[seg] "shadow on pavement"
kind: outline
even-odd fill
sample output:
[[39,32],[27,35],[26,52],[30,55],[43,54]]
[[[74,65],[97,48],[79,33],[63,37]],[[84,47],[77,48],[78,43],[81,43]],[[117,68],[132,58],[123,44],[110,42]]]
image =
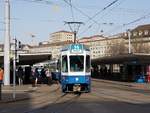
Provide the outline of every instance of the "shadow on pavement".
[[[90,95],[84,95],[84,94],[80,96],[71,96],[70,98],[70,95],[66,97],[65,96],[61,97],[64,99],[55,99],[57,100],[52,102],[52,101],[48,99],[42,102],[42,101],[33,104],[39,104],[39,106],[35,107],[33,107],[30,97],[31,96],[27,93],[19,93],[21,94],[17,94],[16,97],[18,100],[14,102],[13,100],[11,101],[6,101],[8,102],[1,101],[0,104],[0,113],[149,113],[150,111],[150,103],[148,104],[134,104],[118,101],[110,99],[100,98],[87,97]],[[3,99],[7,98],[8,96],[10,100],[11,100],[11,98],[10,96],[13,94],[3,93]],[[42,106],[43,102],[50,102],[46,104]],[[20,99],[18,98],[22,98],[22,100]],[[42,96],[41,98],[43,98]],[[40,107],[41,106],[43,107]]]
[[60,103],[56,103],[50,104],[40,108],[32,110],[33,111],[27,112],[30,113],[149,113],[150,109],[150,104],[141,104],[143,105],[135,104],[130,104],[122,102],[116,101],[90,101],[86,100],[88,101],[79,101],[75,102],[67,101]]
[[16,97],[17,98],[13,99],[13,94],[9,92],[4,92],[6,93],[2,93],[2,99],[0,101],[0,113],[23,113],[21,112],[27,110],[31,109],[30,96],[28,93],[22,93],[24,92],[18,93],[17,92]]

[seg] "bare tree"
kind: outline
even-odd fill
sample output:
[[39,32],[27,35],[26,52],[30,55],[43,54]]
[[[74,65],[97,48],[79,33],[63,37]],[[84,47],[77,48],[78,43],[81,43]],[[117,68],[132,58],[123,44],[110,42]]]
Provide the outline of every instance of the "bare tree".
[[147,39],[149,38],[137,37],[135,38],[133,38],[132,41],[132,51],[135,53],[150,53],[150,43]]
[[127,51],[125,44],[125,41],[124,40],[118,41],[114,41],[116,40],[112,41],[112,42],[109,49],[108,48],[108,53],[111,53],[112,56],[117,55],[121,55],[126,53]]

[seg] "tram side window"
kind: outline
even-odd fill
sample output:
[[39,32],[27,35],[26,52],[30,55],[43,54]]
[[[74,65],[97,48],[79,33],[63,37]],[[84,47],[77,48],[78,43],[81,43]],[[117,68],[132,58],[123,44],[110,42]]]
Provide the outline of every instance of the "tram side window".
[[70,56],[70,71],[73,72],[82,72],[84,69],[84,56]]
[[90,56],[88,55],[86,55],[86,72],[90,72]]
[[62,56],[62,72],[68,72],[68,65],[67,56],[65,55],[66,56]]

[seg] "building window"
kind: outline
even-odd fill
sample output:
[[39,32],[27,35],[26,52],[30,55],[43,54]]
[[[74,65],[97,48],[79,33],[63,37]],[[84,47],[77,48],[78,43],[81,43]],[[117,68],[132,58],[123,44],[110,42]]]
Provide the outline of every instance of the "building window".
[[139,36],[140,36],[144,33],[142,31],[139,31]]
[[137,32],[133,32],[133,36],[137,36]]
[[148,33],[148,30],[145,30],[144,33],[144,35],[148,35],[149,31]]

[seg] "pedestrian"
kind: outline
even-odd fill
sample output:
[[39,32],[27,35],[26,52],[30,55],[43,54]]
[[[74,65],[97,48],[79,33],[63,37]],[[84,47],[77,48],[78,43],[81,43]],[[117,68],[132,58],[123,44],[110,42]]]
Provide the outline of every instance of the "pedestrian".
[[48,85],[50,85],[52,80],[52,78],[50,70],[47,68],[45,72],[46,78],[47,76],[47,81]]
[[32,87],[35,87],[35,79],[36,81],[35,72],[35,68],[33,67],[31,71],[30,78],[32,85]]
[[55,73],[56,79],[56,83],[59,84],[60,78],[60,73],[57,68]]
[[18,77],[19,85],[23,84],[23,77],[24,79],[23,75],[24,77],[23,73],[23,69],[24,68],[20,67],[18,69]]
[[3,77],[4,73],[2,68],[0,68],[0,84],[3,84]]
[[41,83],[45,83],[46,78],[47,79],[46,75],[46,71],[45,68],[42,68],[41,73],[41,81],[40,79]]
[[3,84],[3,75],[4,73],[2,68],[0,68],[0,101],[2,98],[2,91],[1,84]]
[[38,68],[36,68],[35,71],[34,75],[35,79],[35,84],[37,87],[38,79],[39,81],[39,76],[40,76]]

